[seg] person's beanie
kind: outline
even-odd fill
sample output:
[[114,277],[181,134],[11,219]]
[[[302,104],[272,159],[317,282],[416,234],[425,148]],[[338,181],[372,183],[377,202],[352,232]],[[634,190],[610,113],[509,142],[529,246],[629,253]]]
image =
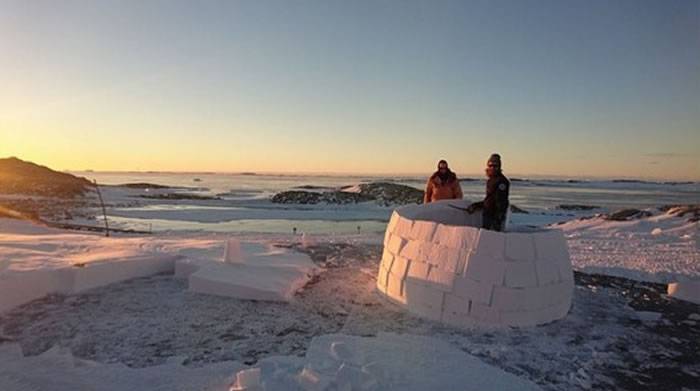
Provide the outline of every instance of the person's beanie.
[[501,158],[499,154],[495,153],[493,153],[490,157],[489,156],[488,163],[492,163],[496,164],[500,169],[501,165]]

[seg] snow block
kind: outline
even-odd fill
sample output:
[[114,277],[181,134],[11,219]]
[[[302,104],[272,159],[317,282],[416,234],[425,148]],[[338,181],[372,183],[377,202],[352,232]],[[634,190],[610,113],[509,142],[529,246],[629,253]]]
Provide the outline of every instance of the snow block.
[[540,285],[546,285],[555,283],[560,280],[559,271],[559,265],[550,262],[537,260],[535,263],[535,268],[537,275],[537,280]]
[[253,300],[268,301],[289,301],[297,290],[304,286],[310,278],[308,274],[296,267],[274,266],[255,266],[247,264],[234,264],[212,263],[196,272],[189,277],[189,290],[193,292]]
[[546,304],[542,302],[542,290],[538,289],[524,289],[496,286],[494,289],[492,307],[505,311],[521,311],[536,310],[545,307]]
[[377,283],[377,288],[382,292],[386,293],[388,278],[389,271],[387,270],[382,266],[381,265],[378,272]]
[[481,323],[489,325],[497,325],[501,324],[500,315],[499,311],[492,307],[488,306],[478,303],[472,303],[470,313],[470,317]]
[[511,233],[506,236],[506,257],[511,260],[520,261],[534,261],[535,257],[535,249],[533,240],[531,234],[519,233]]
[[489,283],[482,283],[463,277],[457,277],[454,281],[452,294],[458,297],[466,299],[490,306],[492,297],[494,285]]
[[442,308],[444,296],[443,292],[432,288],[431,286],[426,284],[423,281],[412,278],[407,278],[405,281],[405,294],[407,303],[419,303],[442,311]]
[[175,265],[175,261],[180,257],[169,255],[151,255],[153,256],[139,257],[113,262],[95,262],[89,263],[82,267],[75,268],[74,275],[73,292],[79,292],[113,283],[135,278],[148,276],[160,273],[169,272],[173,272]]
[[501,285],[504,279],[506,262],[478,252],[476,253],[471,253],[467,261],[466,270],[464,276],[473,280],[486,283]]
[[469,299],[450,293],[446,293],[444,299],[444,313],[447,314],[448,313],[454,315],[468,316],[471,304]]
[[[387,230],[385,251],[377,279],[380,292],[386,278],[385,295],[414,314],[432,319],[441,319],[445,323],[467,327],[486,324],[491,325],[527,326],[549,322],[567,314],[573,295],[573,274],[565,239],[562,232],[530,229],[504,233],[479,229],[480,217],[460,212],[450,206],[467,207],[468,201],[450,201],[397,208],[393,231]],[[391,267],[387,267],[387,259],[393,259]],[[383,268],[390,271],[383,277]]]
[[684,281],[668,284],[667,291],[669,296],[682,300],[700,304],[700,281]]
[[405,278],[408,268],[410,262],[408,259],[401,257],[395,257],[392,266],[390,270],[391,274],[392,274],[401,280]]
[[481,253],[479,254],[490,256],[497,259],[503,259],[505,250],[505,234],[503,233],[481,229],[479,232],[476,252]]
[[416,240],[422,242],[430,242],[436,229],[436,225],[434,222],[417,220],[413,223],[411,231],[409,235],[409,239]]
[[509,262],[506,264],[505,279],[505,286],[517,288],[536,287],[538,286],[537,281],[537,277],[535,267],[532,263],[518,262]]
[[411,229],[412,231],[413,221],[402,217],[399,217],[398,221],[394,230],[394,234],[402,238],[407,239],[410,237]]
[[403,287],[403,279],[396,276],[390,272],[387,275],[387,284],[386,293],[388,297],[399,303],[405,304],[406,302]]
[[397,224],[398,224],[400,218],[399,214],[395,211],[393,211],[386,229],[387,234],[388,233],[393,233]]
[[410,277],[422,280],[426,280],[431,267],[429,264],[417,261],[411,261],[408,272],[408,277]]
[[421,243],[415,240],[408,240],[404,246],[401,249],[399,253],[400,256],[411,260],[416,260],[421,258],[421,250],[422,248]]
[[196,260],[190,259],[178,259],[175,263],[175,268],[174,277],[177,278],[184,279],[189,278],[189,276],[197,271],[201,267],[201,263]]
[[403,247],[406,243],[406,240],[401,237],[397,235],[392,235],[392,236],[389,240],[387,247],[388,250],[394,255],[398,255]]
[[439,224],[434,235],[435,242],[447,247],[454,249],[466,249],[468,250],[474,248],[476,244],[476,239],[478,236],[478,229],[471,227],[464,227]]
[[435,267],[431,267],[428,276],[427,280],[439,290],[445,292],[449,292],[452,290],[454,281],[456,276],[453,272],[449,271],[442,270]]

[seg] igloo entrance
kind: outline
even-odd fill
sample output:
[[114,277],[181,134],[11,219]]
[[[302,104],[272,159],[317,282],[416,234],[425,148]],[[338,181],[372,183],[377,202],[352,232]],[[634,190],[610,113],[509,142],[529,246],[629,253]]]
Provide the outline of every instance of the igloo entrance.
[[574,282],[572,269],[565,238],[559,230],[517,229],[503,233],[480,229],[481,217],[479,212],[471,215],[450,206],[466,208],[469,202],[451,200],[422,205],[405,206],[395,210],[387,227],[384,243],[384,250],[377,280],[377,287],[386,297],[414,314],[460,327],[471,327],[480,325],[525,326],[545,323],[565,317],[571,305]]

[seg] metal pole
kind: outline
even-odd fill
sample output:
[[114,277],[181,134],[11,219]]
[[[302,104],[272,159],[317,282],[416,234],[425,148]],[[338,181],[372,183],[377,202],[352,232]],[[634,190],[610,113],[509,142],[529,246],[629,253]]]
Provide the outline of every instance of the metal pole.
[[109,229],[105,206],[103,200],[99,187],[96,180],[93,180],[97,191],[101,206],[103,213],[104,220],[105,224],[105,229],[106,237],[109,237]]

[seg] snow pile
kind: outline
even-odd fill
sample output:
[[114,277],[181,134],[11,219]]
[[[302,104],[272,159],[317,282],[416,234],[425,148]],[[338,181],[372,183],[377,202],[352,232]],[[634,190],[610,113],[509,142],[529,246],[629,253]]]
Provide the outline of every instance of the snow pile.
[[23,356],[20,346],[16,344],[2,344],[0,348],[0,390],[15,391],[25,390],[50,391],[101,390],[109,391],[128,390],[152,390],[156,389],[169,390],[226,390],[232,379],[232,374],[243,366],[236,362],[222,362],[197,368],[192,368],[181,365],[182,360],[176,357],[171,358],[166,364],[144,368],[130,368],[122,364],[103,364],[74,357],[69,351],[55,347],[37,356]]
[[92,234],[76,234],[34,225],[28,222],[0,219],[0,312],[52,293],[70,294],[128,279],[150,275],[173,270],[175,260],[177,255],[159,252],[148,246],[145,238],[107,238]]
[[695,303],[700,305],[700,279],[695,281],[684,281],[668,284],[668,295],[679,299]]
[[304,358],[292,356],[266,358],[254,367],[238,372],[230,391],[255,390],[400,390],[404,391],[417,390],[540,390],[535,384],[517,377],[461,351],[438,339],[420,336],[380,333],[375,337],[362,337],[337,334],[326,335],[314,338]]
[[[48,228],[23,221],[0,219],[0,313],[51,293],[71,294],[129,279],[176,271],[182,277],[190,277],[192,291],[232,296],[247,299],[272,300],[287,300],[307,282],[315,266],[307,256],[260,244],[246,244],[229,256],[229,260],[242,262],[224,263],[224,240],[218,236],[200,237],[175,236],[137,237],[106,237],[92,233],[77,233]],[[250,255],[243,259],[241,253]]]
[[477,325],[527,326],[546,323],[566,316],[571,304],[574,280],[565,240],[560,231],[549,230],[501,233],[477,228],[480,218],[479,214],[468,214],[450,207],[453,203],[463,207],[464,202],[447,201],[424,205],[403,207],[396,210],[386,230],[384,251],[377,279],[377,288],[393,301],[417,315],[459,327],[471,327]]
[[621,221],[611,221],[602,216],[570,221],[556,226],[556,228],[563,230],[567,238],[574,268],[589,273],[596,273],[647,281],[666,283],[700,279],[700,251],[698,229],[698,221],[682,213],[682,208],[672,208],[666,212],[650,209],[645,211],[648,216]]
[[189,290],[193,292],[255,300],[276,301],[289,301],[297,290],[304,286],[315,272],[316,268],[307,255],[289,252],[285,249],[253,243],[242,244],[233,238],[227,242],[222,261],[211,258],[190,258],[178,260],[175,266],[175,276],[182,278],[188,278]]

